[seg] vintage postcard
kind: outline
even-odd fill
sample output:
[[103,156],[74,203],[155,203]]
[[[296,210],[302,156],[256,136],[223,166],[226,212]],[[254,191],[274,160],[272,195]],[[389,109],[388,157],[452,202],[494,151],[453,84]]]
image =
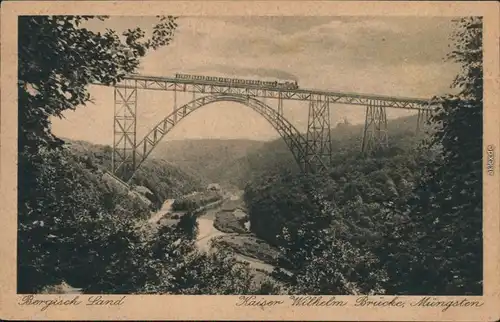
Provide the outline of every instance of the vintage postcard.
[[8,320],[353,320],[492,321],[500,319],[499,238],[499,5],[495,2],[453,2],[137,1],[6,1],[1,8],[1,231],[0,318]]

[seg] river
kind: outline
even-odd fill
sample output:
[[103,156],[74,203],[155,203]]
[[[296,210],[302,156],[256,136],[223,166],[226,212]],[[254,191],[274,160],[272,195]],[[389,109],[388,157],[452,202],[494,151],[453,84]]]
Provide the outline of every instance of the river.
[[[215,217],[222,207],[220,206],[207,210],[201,215],[197,219],[198,225],[198,234],[196,244],[198,250],[205,252],[210,251],[211,245],[211,241],[215,238],[227,235],[238,235],[236,234],[231,234],[220,231],[214,227]],[[270,272],[273,270],[273,266],[257,259],[239,254],[235,254],[235,257],[240,261],[249,263],[251,268]],[[164,215],[169,212],[173,212],[171,208],[174,201],[174,199],[169,199],[165,201],[160,210],[153,214],[152,215],[148,222],[152,224],[156,223],[161,220]],[[235,201],[241,199],[242,192],[240,191],[229,194],[231,195],[227,199]]]
[[[199,231],[198,236],[196,243],[197,248],[201,251],[205,251],[206,252],[210,250],[210,242],[215,238],[220,236],[229,235],[234,235],[217,230],[213,225],[215,219],[215,215],[219,209],[212,209],[208,211],[203,215],[198,218]],[[235,257],[240,261],[249,263],[251,268],[263,270],[269,272],[273,271],[273,266],[269,264],[263,262],[257,259],[239,254],[235,254]]]
[[220,208],[214,208],[216,209],[211,209],[205,212],[203,215],[199,216],[197,220],[198,224],[198,234],[196,244],[197,248],[202,251],[210,251],[210,243],[215,237],[226,235],[226,233],[222,232],[215,228],[213,224],[214,222],[216,213],[218,212]]
[[[206,211],[203,215],[199,216],[197,220],[199,229],[196,245],[199,250],[206,252],[210,250],[210,243],[214,238],[230,234],[222,232],[215,228],[213,224],[217,213],[221,208],[220,206]],[[255,275],[262,274],[255,270],[265,271],[270,273],[274,267],[257,259],[239,254],[235,254],[235,256],[239,261],[249,263]],[[167,199],[160,209],[151,215],[151,216],[147,221],[150,227],[157,227],[159,222],[168,212],[172,212],[172,206],[175,199]],[[82,294],[81,288],[75,288],[64,282],[59,285],[53,286],[46,291],[45,292],[49,294]],[[227,199],[234,200],[238,200],[242,193],[234,193]]]
[[[207,211],[202,215],[198,217],[198,224],[199,228],[198,237],[196,243],[197,248],[202,251],[210,251],[210,243],[214,238],[226,235],[237,235],[236,233],[230,234],[220,231],[214,227],[214,223],[215,217],[218,211],[220,211],[220,207],[216,207],[218,208],[211,209]],[[266,271],[270,273],[274,267],[258,259],[243,255],[239,254],[234,254],[238,261],[249,263],[251,268]],[[242,191],[236,193],[232,193],[229,199],[234,201],[240,199],[242,195]]]

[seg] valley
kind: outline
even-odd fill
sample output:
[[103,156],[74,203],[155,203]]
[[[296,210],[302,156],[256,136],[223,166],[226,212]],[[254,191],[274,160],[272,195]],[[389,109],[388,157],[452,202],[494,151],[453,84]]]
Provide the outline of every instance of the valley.
[[[153,245],[155,260],[169,269],[176,267],[176,253],[183,253],[195,275],[198,260],[205,261],[206,279],[222,264],[231,276],[228,281],[220,280],[216,283],[230,283],[221,289],[249,281],[248,292],[280,293],[283,287],[292,285],[305,294],[309,288],[321,289],[321,285],[309,285],[302,282],[308,280],[320,270],[330,270],[320,265],[338,265],[330,262],[339,256],[344,258],[340,270],[355,272],[374,271],[366,281],[362,275],[351,277],[366,290],[380,290],[390,262],[386,259],[387,247],[398,248],[386,242],[394,229],[400,229],[409,218],[397,208],[407,204],[418,181],[419,164],[433,158],[436,151],[419,151],[418,147],[424,136],[415,134],[413,117],[391,120],[387,127],[392,129],[389,148],[366,155],[359,153],[361,126],[341,123],[331,131],[333,165],[326,175],[318,176],[301,173],[285,143],[279,139],[268,142],[244,140],[204,140],[164,142],[155,154],[143,164],[127,188],[107,174],[110,157],[110,148],[79,141],[66,141],[71,162],[90,180],[90,190],[120,225],[130,222],[136,231],[131,233],[144,243]],[[57,286],[65,293],[80,290],[84,293],[93,290],[85,279],[76,279]],[[326,284],[333,288],[325,293],[353,293],[350,285],[337,280],[330,280]],[[309,261],[316,247],[323,248],[326,258]],[[234,273],[235,265],[243,271]],[[320,284],[322,279],[313,278]]]
[[[189,209],[196,214],[197,233],[196,238],[196,249],[205,252],[211,252],[213,243],[230,250],[239,261],[249,263],[254,272],[271,272],[279,256],[278,247],[282,242],[273,237],[280,234],[283,228],[293,228],[306,219],[308,211],[317,211],[308,208],[307,191],[300,190],[303,180],[291,153],[281,139],[268,142],[245,140],[206,140],[163,141],[131,182],[131,188],[148,201],[149,213],[144,219],[157,231],[162,226],[175,226],[188,211],[175,209],[183,199],[207,195],[209,185],[220,187],[221,198],[199,197],[208,200]],[[336,165],[331,171],[331,179],[316,179],[315,186],[327,200],[335,200],[340,210],[347,213],[334,219],[327,229],[338,231],[345,238],[358,241],[373,240],[384,226],[377,214],[384,200],[394,198],[404,200],[404,193],[413,179],[411,175],[415,170],[412,151],[419,139],[414,130],[415,116],[391,120],[388,125],[391,130],[391,147],[384,155],[362,158],[359,152],[361,126],[340,123],[332,131],[332,145]],[[109,165],[109,150],[101,146],[93,146],[84,142],[71,142],[71,149],[82,159],[100,170]]]
[[[196,17],[157,16],[140,22],[137,17],[67,16],[19,16],[18,32],[17,133],[11,133],[18,152],[14,159],[16,182],[11,188],[17,195],[16,285],[18,294],[80,293],[84,294],[191,295],[427,295],[431,296],[484,295],[483,233],[488,227],[482,212],[492,207],[483,195],[483,185],[493,178],[483,175],[483,138],[488,140],[483,123],[483,17],[446,17],[390,19],[337,19],[310,23],[263,20],[233,21],[206,18],[199,26]],[[230,37],[214,48],[207,25]],[[262,31],[263,43],[241,38],[237,32]],[[298,52],[277,48],[289,39],[299,40]],[[187,72],[187,56],[178,51],[202,55]],[[149,55],[171,44],[175,34],[175,44],[166,52]],[[235,108],[234,104],[247,105],[249,114]],[[301,42],[302,36],[313,35],[327,33]],[[348,47],[339,42],[334,39],[349,39]],[[93,23],[101,24],[102,30],[89,27]],[[124,25],[106,19],[123,19]]]
[[[208,205],[207,209],[197,211],[197,219],[198,231],[196,239],[196,246],[199,251],[206,252],[216,251],[217,246],[213,246],[214,242],[230,248],[238,261],[249,264],[254,274],[258,275],[272,272],[274,267],[270,264],[260,259],[264,258],[269,262],[273,260],[264,250],[262,253],[259,246],[266,243],[252,235],[248,229],[248,221],[240,226],[240,232],[236,232],[228,231],[224,232],[217,229],[215,222],[217,217],[224,213],[228,214],[236,219],[235,213],[240,212],[242,207],[244,207],[242,197],[243,191],[233,191],[231,192],[224,192],[224,198],[222,203],[214,206]],[[175,199],[168,199],[157,212],[153,212],[148,222],[153,225],[174,225],[178,223],[180,217],[186,214],[182,212],[177,212],[172,209]],[[244,247],[249,248],[248,244],[253,251],[249,252]]]
[[[237,261],[249,263],[253,274],[269,276],[280,255],[277,246],[281,243],[269,234],[279,234],[284,227],[293,228],[306,218],[309,211],[306,200],[300,201],[308,194],[301,190],[300,173],[291,154],[281,139],[269,142],[262,142],[246,140],[204,140],[166,141],[160,144],[152,157],[167,160],[169,165],[179,168],[204,182],[216,182],[222,189],[222,201],[202,210],[197,210],[196,221],[197,225],[196,248],[203,252],[213,252],[220,246],[229,249]],[[327,229],[340,232],[341,236],[354,242],[377,241],[379,232],[385,225],[377,214],[384,200],[399,199],[404,200],[405,189],[415,179],[407,175],[412,173],[412,151],[420,139],[414,130],[415,116],[391,120],[387,126],[392,129],[391,149],[378,157],[360,158],[359,152],[361,126],[340,123],[332,131],[333,144],[337,166],[332,169],[332,179],[316,181],[317,188],[327,199],[331,198],[337,202],[340,210],[348,213],[334,219]],[[159,211],[153,212],[150,222],[155,221],[160,225],[176,225],[183,214],[171,209],[176,199],[167,199]],[[409,174],[405,175],[399,170],[408,168]],[[349,188],[359,185],[362,180],[364,188]],[[384,166],[384,162],[393,166],[392,170]],[[354,189],[351,196],[345,193],[350,189]],[[362,200],[357,204],[351,204],[356,200]],[[196,192],[203,194],[203,189]],[[378,164],[369,165],[365,162]]]

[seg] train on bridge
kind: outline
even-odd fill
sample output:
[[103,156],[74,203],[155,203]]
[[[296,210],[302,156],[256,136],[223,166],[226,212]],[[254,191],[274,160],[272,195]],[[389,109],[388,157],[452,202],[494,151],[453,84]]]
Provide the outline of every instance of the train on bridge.
[[202,81],[213,82],[218,84],[235,85],[247,85],[267,88],[274,89],[295,90],[299,88],[297,81],[284,80],[282,81],[267,81],[253,80],[233,78],[216,77],[208,76],[195,75],[183,74],[176,74],[175,77],[176,79],[189,80]]

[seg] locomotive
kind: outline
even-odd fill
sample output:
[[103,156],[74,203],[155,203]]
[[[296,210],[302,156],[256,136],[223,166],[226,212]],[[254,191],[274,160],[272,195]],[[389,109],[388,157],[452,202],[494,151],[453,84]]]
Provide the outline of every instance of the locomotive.
[[220,83],[225,84],[230,84],[239,85],[237,84],[246,85],[251,85],[260,87],[264,87],[274,89],[280,89],[293,90],[298,89],[298,81],[266,81],[252,80],[232,78],[218,77],[204,76],[196,75],[180,74],[176,74],[175,78],[179,79],[188,80],[204,81]]

